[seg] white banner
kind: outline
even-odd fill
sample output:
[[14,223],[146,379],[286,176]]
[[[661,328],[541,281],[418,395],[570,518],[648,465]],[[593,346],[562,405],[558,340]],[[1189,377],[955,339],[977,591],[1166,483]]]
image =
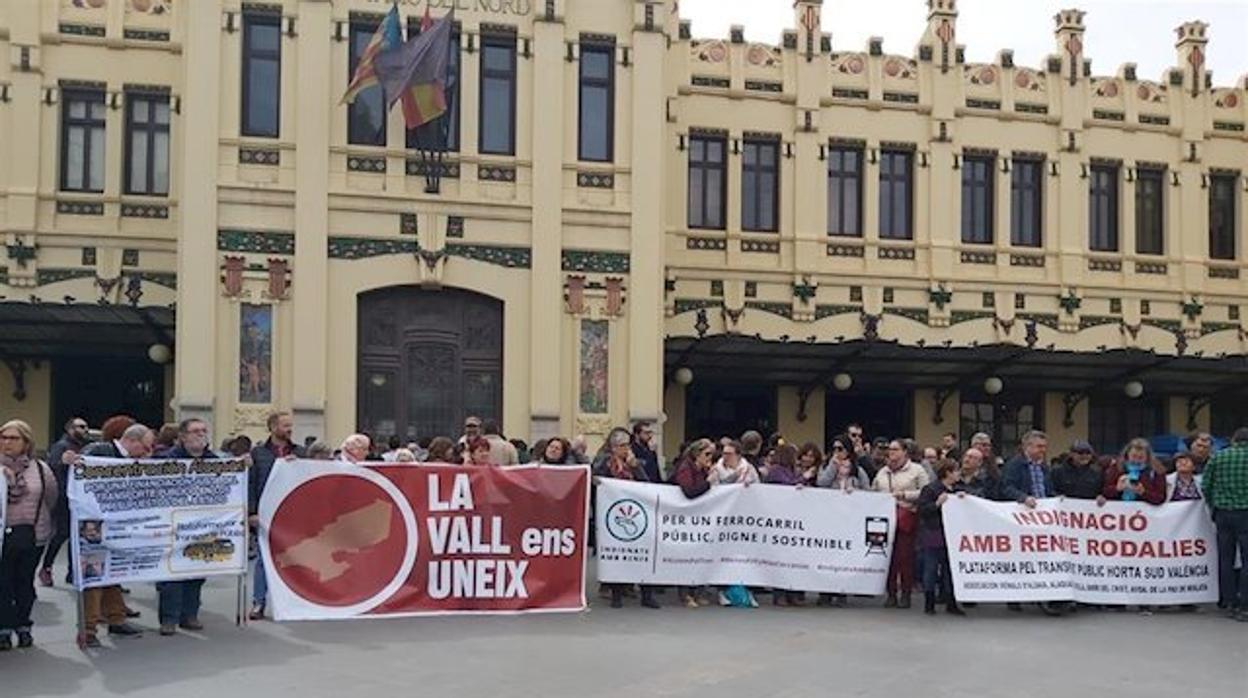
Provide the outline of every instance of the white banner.
[[1218,595],[1218,571],[1215,530],[1203,502],[1173,502],[1158,506],[1140,503],[1108,502],[1101,508],[1092,500],[1042,499],[1034,510],[1015,503],[996,503],[973,497],[950,497],[943,506],[943,517],[956,597],[960,601],[984,602],[1075,601],[1098,604],[1133,604],[1156,605],[1216,602]]
[[892,497],[872,492],[847,493],[832,490],[761,485],[726,485],[715,487],[699,498],[687,499],[678,487],[605,479],[599,481],[596,504],[598,575],[599,581],[670,585],[739,584],[805,591],[873,595],[884,593],[894,531],[895,503]]
[[71,543],[75,552],[75,583],[81,588],[145,581],[165,581],[221,575],[243,575],[246,563],[247,464],[241,460],[132,460],[85,458],[81,464],[70,467],[68,493],[72,516]]

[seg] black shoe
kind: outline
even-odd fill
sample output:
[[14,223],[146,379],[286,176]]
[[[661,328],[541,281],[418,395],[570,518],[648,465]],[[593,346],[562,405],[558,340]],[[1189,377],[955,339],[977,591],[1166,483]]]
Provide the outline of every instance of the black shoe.
[[963,608],[976,608],[979,604],[976,602],[964,602],[962,605]]
[[935,608],[936,604],[935,595],[929,593],[924,596],[924,613],[928,615],[935,615]]
[[966,616],[966,612],[955,603],[951,603],[946,605],[946,613],[951,615],[958,616]]
[[611,598],[610,603],[611,608],[619,609],[623,607],[622,600],[623,595],[620,590],[614,589],[610,593]]
[[1233,616],[1233,620],[1240,622],[1248,623],[1248,610],[1241,610]]
[[911,594],[908,592],[902,594],[898,602],[897,607],[900,609],[910,609],[912,604],[911,603]]
[[84,638],[82,643],[84,648],[98,649],[102,646],[97,636],[93,634],[92,635],[88,635]]
[[647,593],[643,592],[641,598],[641,606],[652,609],[659,609],[661,606],[651,593]]
[[898,605],[897,597],[893,594],[889,594],[886,599],[884,606],[886,608],[896,608]]
[[120,589],[120,590],[123,595],[128,595],[132,592],[129,588],[122,586],[118,588]]
[[0,651],[8,651],[12,649],[12,639],[10,634],[6,633],[0,636]]
[[126,617],[131,619],[141,617],[141,612],[131,609],[127,606],[125,613]]
[[24,649],[33,647],[33,636],[29,630],[17,630],[17,647]]
[[118,625],[109,625],[108,630],[109,634],[127,637],[136,637],[141,636],[143,631],[130,623],[123,623]]

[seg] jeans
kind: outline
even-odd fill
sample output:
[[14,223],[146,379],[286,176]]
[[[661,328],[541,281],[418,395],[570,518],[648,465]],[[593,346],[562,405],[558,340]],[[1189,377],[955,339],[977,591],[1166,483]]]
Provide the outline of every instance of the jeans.
[[266,605],[267,599],[267,579],[262,557],[257,557],[255,561],[253,580],[252,597],[252,603],[256,606],[262,606]]
[[887,582],[887,593],[891,596],[898,594],[909,595],[914,587],[915,575],[914,571],[915,563],[916,536],[914,532],[904,533],[897,531],[889,567]]
[[28,630],[32,627],[31,612],[35,599],[35,573],[43,550],[42,546],[28,547],[20,547],[16,545],[6,545],[0,560],[0,633],[6,634],[14,630]]
[[159,596],[158,613],[161,625],[175,625],[193,619],[197,619],[200,608],[202,587],[204,583],[204,579],[187,580],[170,582],[160,582],[156,584]]
[[[1229,510],[1221,509],[1215,512],[1219,566],[1219,577],[1220,603],[1228,607],[1248,610],[1248,509]],[[1237,547],[1244,566],[1237,570],[1234,567]]]
[[922,581],[925,594],[936,595],[937,601],[945,603],[953,603],[954,599],[947,547],[927,548],[920,551],[920,562],[922,569]]

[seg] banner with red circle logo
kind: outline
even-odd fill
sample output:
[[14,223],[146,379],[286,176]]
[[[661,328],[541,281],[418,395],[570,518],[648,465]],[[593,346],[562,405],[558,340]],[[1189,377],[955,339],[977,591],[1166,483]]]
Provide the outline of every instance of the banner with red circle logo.
[[588,467],[524,466],[509,468],[392,465],[358,466],[345,463],[297,460],[277,462],[266,484],[260,504],[260,542],[272,610],[277,621],[425,615],[452,613],[503,613],[582,610],[585,606],[584,570],[589,478]]

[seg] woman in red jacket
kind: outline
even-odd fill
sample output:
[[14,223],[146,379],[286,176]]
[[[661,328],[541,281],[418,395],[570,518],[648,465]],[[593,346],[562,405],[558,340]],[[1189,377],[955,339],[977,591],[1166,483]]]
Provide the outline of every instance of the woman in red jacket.
[[1135,438],[1128,443],[1119,462],[1105,469],[1102,495],[1105,500],[1141,501],[1160,506],[1165,501],[1166,493],[1165,469],[1154,457],[1148,441],[1141,438]]

